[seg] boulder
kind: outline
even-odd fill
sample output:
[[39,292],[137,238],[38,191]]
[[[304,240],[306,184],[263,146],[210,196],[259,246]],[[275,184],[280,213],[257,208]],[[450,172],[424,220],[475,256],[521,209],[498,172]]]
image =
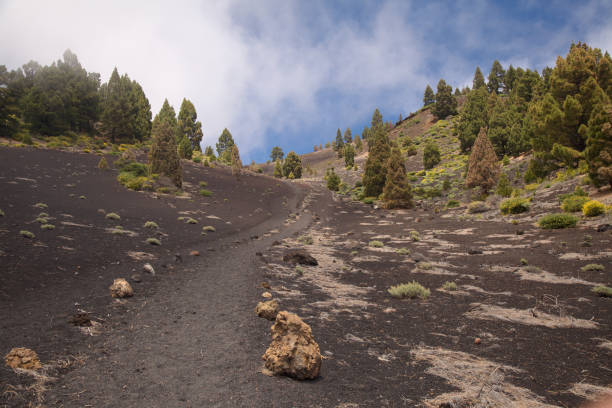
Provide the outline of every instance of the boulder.
[[322,360],[319,347],[313,338],[311,328],[296,315],[286,311],[282,311],[277,314],[275,322],[271,329],[273,341],[262,357],[265,362],[265,368],[275,375],[283,375],[302,380],[316,378],[319,374]]
[[38,357],[36,352],[30,349],[26,348],[17,347],[10,350],[10,351],[5,357],[5,362],[8,367],[13,368],[30,369],[34,370],[42,368],[42,365]]
[[113,283],[109,288],[111,296],[115,298],[122,298],[129,297],[133,296],[133,290],[130,284],[126,280],[122,278],[117,278],[119,279],[115,279]]
[[285,253],[283,257],[283,261],[294,265],[297,264],[314,266],[318,265],[318,261],[313,257],[306,251],[302,249],[297,249],[295,250],[291,250]]
[[278,313],[279,306],[277,300],[268,300],[270,301],[259,302],[255,308],[255,312],[259,318],[261,317],[271,321],[274,321]]

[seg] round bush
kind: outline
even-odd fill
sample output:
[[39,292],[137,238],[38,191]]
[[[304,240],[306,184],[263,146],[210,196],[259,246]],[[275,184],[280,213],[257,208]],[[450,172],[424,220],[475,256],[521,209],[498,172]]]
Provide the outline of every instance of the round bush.
[[542,217],[538,222],[539,226],[544,229],[559,229],[566,228],[575,227],[578,220],[575,216],[569,214],[559,213],[554,214],[550,214]]
[[520,197],[514,197],[504,200],[500,205],[500,209],[503,215],[511,214],[518,214],[529,211],[530,204],[528,199]]
[[561,207],[564,212],[575,212],[582,211],[584,204],[589,201],[588,197],[583,196],[571,195],[573,196],[566,197],[563,201]]
[[605,213],[605,206],[601,202],[594,200],[590,200],[583,205],[582,210],[584,216],[591,217],[599,215]]

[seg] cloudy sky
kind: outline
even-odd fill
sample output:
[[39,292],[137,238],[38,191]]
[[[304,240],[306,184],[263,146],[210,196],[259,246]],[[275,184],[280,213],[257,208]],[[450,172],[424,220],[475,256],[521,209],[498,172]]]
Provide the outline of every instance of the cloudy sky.
[[587,41],[590,45],[612,51],[612,2],[606,0],[581,2],[520,0],[508,2],[470,1],[359,1],[355,0],[303,1],[165,1],[48,1],[0,0],[0,63],[12,70],[32,59],[46,65],[61,57],[65,49],[71,49],[88,71],[99,72],[105,82],[114,67],[141,83],[156,113],[166,97],[177,110],[184,96],[194,102],[204,129],[204,143],[213,145],[224,127],[229,128],[240,147],[243,162],[266,160],[273,145],[303,153],[311,151],[313,146],[333,139],[337,128],[349,128],[359,134],[377,106],[385,119],[394,120],[420,107],[424,88],[429,82],[434,88],[441,77],[456,88],[469,84],[477,64],[487,74],[494,59],[498,59],[505,67],[509,64],[539,69],[553,64],[557,55],[565,55],[572,41]]

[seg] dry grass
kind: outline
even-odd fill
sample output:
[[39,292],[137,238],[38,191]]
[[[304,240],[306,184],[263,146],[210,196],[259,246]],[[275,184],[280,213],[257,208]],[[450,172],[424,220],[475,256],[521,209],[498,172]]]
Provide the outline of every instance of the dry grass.
[[426,407],[432,407],[446,406],[453,407],[513,407],[536,408],[547,408],[552,406],[544,403],[540,397],[534,394],[530,390],[512,385],[504,379],[505,375],[518,374],[522,371],[514,367],[497,363],[472,355],[462,352],[453,351],[441,348],[419,347],[410,352],[416,361],[428,363],[430,367],[426,369],[426,373],[446,379],[449,384],[459,389],[460,391],[445,393],[424,401]]
[[594,321],[575,318],[566,314],[561,311],[558,315],[554,315],[538,310],[537,306],[531,309],[524,310],[512,308],[506,308],[494,305],[482,304],[476,303],[471,305],[471,310],[465,313],[465,317],[487,320],[500,320],[513,323],[541,326],[552,328],[573,328],[594,329],[598,329],[598,323]]
[[612,397],[612,388],[608,387],[600,386],[582,382],[576,383],[567,391],[585,399],[593,401],[598,399],[604,396],[608,396]]

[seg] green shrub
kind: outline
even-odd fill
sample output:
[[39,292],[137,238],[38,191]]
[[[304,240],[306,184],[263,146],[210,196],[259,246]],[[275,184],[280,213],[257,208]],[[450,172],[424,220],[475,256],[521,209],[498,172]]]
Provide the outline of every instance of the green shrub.
[[41,203],[36,203],[34,206],[35,208],[44,209],[48,208],[47,204]]
[[201,196],[208,197],[212,196],[213,193],[211,191],[204,189],[202,189],[199,192]]
[[375,197],[364,197],[362,200],[363,203],[368,204],[373,204],[376,199]]
[[593,292],[602,297],[608,297],[608,298],[612,297],[612,288],[606,286],[600,285],[596,285],[592,290]]
[[200,187],[204,188],[208,186],[208,183],[205,181],[200,181],[199,183]]
[[210,226],[210,225],[208,226],[203,226],[202,230],[204,231],[202,232],[215,232],[216,230],[214,226]]
[[410,239],[415,242],[420,241],[420,236],[417,230],[411,230],[409,234],[410,234]]
[[425,147],[424,150],[423,162],[424,168],[428,170],[431,169],[440,163],[441,159],[440,155],[440,151],[437,145],[433,142],[428,142]]
[[32,232],[25,230],[21,230],[20,233],[20,235],[26,238],[31,239],[35,238],[35,236]]
[[380,241],[374,240],[369,242],[369,246],[372,247],[376,248],[380,248],[384,247],[384,243]]
[[459,201],[455,200],[449,200],[446,205],[447,208],[454,208],[459,206],[460,205]]
[[501,213],[505,215],[510,214],[518,214],[526,212],[529,210],[530,204],[528,199],[520,197],[514,197],[504,200],[500,205]]
[[594,271],[602,271],[605,269],[603,265],[599,264],[588,264],[582,267],[581,266],[581,271],[585,272]]
[[49,220],[45,217],[38,217],[35,221],[41,224],[46,224],[48,221]]
[[107,170],[109,167],[108,163],[105,157],[102,157],[99,162],[97,166],[99,169],[103,170]]
[[577,212],[581,211],[585,203],[589,201],[588,197],[577,195],[571,195],[565,198],[564,198],[561,205],[561,209],[565,212]]
[[604,213],[605,213],[605,205],[598,201],[594,200],[590,200],[583,205],[582,211],[584,216],[591,217],[600,215]]
[[447,281],[443,284],[442,289],[443,289],[447,291],[455,291],[457,290],[457,286],[455,282]]
[[521,258],[520,263],[522,263],[520,264],[524,266],[528,265],[528,262],[526,258]]
[[202,158],[199,156],[193,156],[192,158],[193,162],[198,163],[198,164],[202,162]]
[[499,196],[507,198],[511,196],[513,189],[506,174],[507,173],[502,172],[497,185],[496,192]]
[[185,219],[185,223],[190,224],[196,224],[199,222],[196,219],[189,217]]
[[54,225],[50,224],[43,224],[42,226],[41,224],[41,229],[46,230],[52,230],[56,227]]
[[148,238],[146,241],[147,243],[151,245],[160,246],[161,244],[160,240],[159,240],[155,238]]
[[416,281],[410,283],[400,284],[395,286],[391,286],[388,291],[393,297],[400,298],[406,298],[404,297],[413,298],[419,298],[426,299],[430,294],[430,290],[424,287]]
[[549,214],[544,216],[539,219],[538,224],[541,228],[546,229],[559,229],[566,228],[575,227],[578,220],[575,216],[569,214],[561,213],[555,214]]
[[326,173],[325,177],[327,188],[332,191],[338,191],[341,181],[340,177],[336,174],[333,168],[326,170]]
[[410,254],[410,250],[409,250],[405,248],[401,248],[397,250],[397,253],[400,255],[408,255]]
[[314,242],[312,237],[308,235],[303,235],[297,240],[300,242],[305,245],[312,245],[313,243]]
[[483,201],[474,201],[469,204],[467,208],[469,213],[475,214],[476,213],[480,213],[488,211],[490,209],[487,204]]
[[4,211],[0,209],[0,216],[2,217],[6,216],[5,215]]
[[119,220],[122,218],[119,215],[113,212],[106,214],[105,218],[112,220]]
[[156,229],[158,228],[158,224],[152,221],[146,221],[144,225],[145,228]]

